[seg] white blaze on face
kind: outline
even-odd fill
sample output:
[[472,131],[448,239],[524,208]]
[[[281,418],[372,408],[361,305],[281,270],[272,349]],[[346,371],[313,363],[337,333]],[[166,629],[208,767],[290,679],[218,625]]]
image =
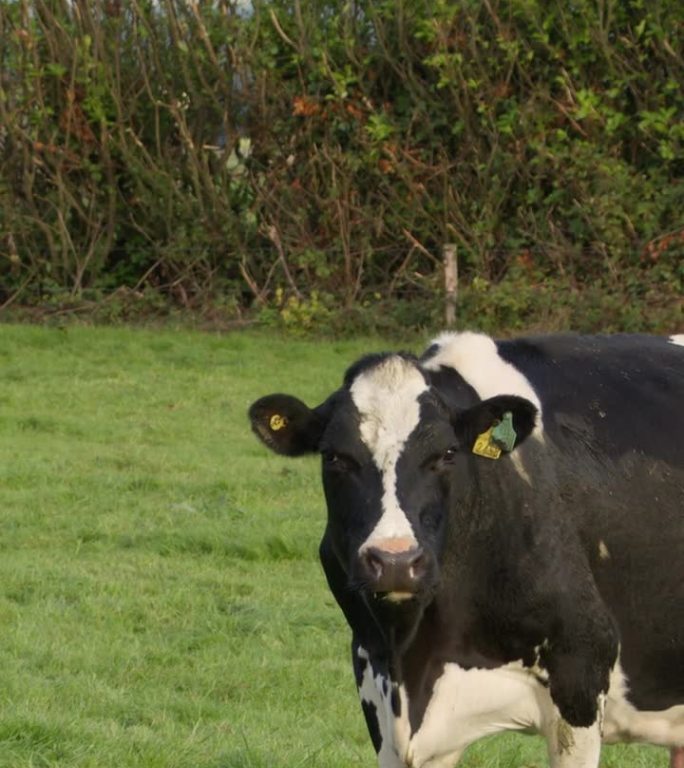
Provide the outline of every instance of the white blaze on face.
[[372,368],[359,374],[351,386],[351,396],[361,418],[360,427],[361,439],[371,452],[374,462],[381,473],[383,482],[382,515],[374,529],[361,547],[361,552],[376,542],[399,539],[404,540],[407,549],[416,544],[415,536],[410,523],[400,505],[397,495],[397,462],[410,435],[419,423],[420,409],[418,397],[429,388],[424,378],[414,364],[399,356],[391,356]]

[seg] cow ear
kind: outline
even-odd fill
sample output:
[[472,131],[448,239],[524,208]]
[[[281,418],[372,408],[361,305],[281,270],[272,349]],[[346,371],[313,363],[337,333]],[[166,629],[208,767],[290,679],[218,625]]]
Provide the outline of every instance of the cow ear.
[[510,452],[519,446],[531,433],[535,427],[538,409],[533,403],[524,398],[511,395],[501,395],[483,401],[469,410],[459,413],[452,422],[461,446],[465,450],[490,458],[499,458],[502,452]]
[[296,456],[317,451],[319,442],[325,426],[325,421],[317,410],[312,410],[301,401],[293,396],[284,394],[273,394],[255,401],[249,409],[248,414],[254,433],[273,451],[288,456]]

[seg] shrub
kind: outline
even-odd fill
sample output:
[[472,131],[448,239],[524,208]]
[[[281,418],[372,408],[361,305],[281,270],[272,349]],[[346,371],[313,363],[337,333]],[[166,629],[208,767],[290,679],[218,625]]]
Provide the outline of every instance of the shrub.
[[[226,0],[210,3],[17,0],[0,4],[0,302],[82,299],[85,290],[107,294],[123,286],[135,292],[146,287],[189,310],[217,302],[238,312],[286,309],[299,325],[328,322],[332,311],[351,317],[379,293],[388,306],[432,306],[441,290],[441,247],[447,242],[457,243],[465,314],[480,301],[482,284],[502,306],[479,308],[484,317],[513,328],[552,311],[545,303],[554,284],[586,296],[600,288],[648,306],[648,292],[666,286],[670,320],[680,308],[684,186],[684,6],[674,0],[630,0],[609,6],[578,0],[569,6],[528,0],[421,0],[417,2],[256,0],[250,7]],[[519,258],[529,258],[548,286],[524,282],[530,275],[519,270]],[[643,290],[636,290],[621,278],[637,279]],[[416,312],[422,323],[435,313]]]

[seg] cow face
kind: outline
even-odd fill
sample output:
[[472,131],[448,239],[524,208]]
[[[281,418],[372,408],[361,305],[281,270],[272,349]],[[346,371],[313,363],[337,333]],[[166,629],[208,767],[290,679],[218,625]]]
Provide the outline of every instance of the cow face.
[[343,387],[314,410],[289,395],[271,395],[256,402],[249,411],[254,431],[271,449],[289,456],[318,451],[322,458],[322,476],[328,511],[327,535],[335,556],[347,578],[349,588],[361,593],[370,610],[386,620],[419,610],[429,602],[438,584],[440,560],[454,491],[468,486],[473,461],[472,448],[478,437],[506,417],[511,421],[519,443],[533,430],[536,410],[529,401],[513,396],[500,396],[478,403],[472,392],[464,399],[435,386],[436,375],[423,369],[416,360],[399,354],[366,358],[349,370]]

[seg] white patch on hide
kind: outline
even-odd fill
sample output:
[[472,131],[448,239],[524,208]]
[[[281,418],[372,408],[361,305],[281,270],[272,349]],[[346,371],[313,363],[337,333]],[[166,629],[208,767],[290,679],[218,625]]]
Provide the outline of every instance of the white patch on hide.
[[523,464],[522,457],[520,452],[514,452],[510,454],[510,458],[519,476],[530,486],[532,486],[532,481],[529,474]]
[[[626,699],[627,683],[619,664],[612,670],[609,693],[598,697],[596,722],[587,728],[571,727],[560,715],[550,696],[548,686],[543,685],[535,672],[516,662],[494,669],[464,669],[453,663],[446,663],[443,673],[436,681],[419,730],[411,734],[407,715],[409,703],[403,686],[396,689],[401,701],[401,717],[394,718],[390,700],[392,683],[374,672],[368,659],[360,692],[362,699],[375,704],[380,731],[383,739],[379,760],[380,768],[425,768],[453,765],[466,746],[486,736],[506,729],[540,733],[546,738],[551,765],[555,768],[572,768],[598,765],[601,742],[642,741],[668,746],[684,744],[684,706],[676,706],[661,712],[639,712]],[[364,650],[359,648],[359,657],[369,659]]]
[[396,685],[374,669],[368,653],[364,648],[359,647],[357,653],[360,658],[366,661],[359,693],[361,700],[375,706],[378,727],[381,738],[381,746],[378,755],[378,765],[382,768],[404,768],[405,764],[399,756],[406,754],[410,736],[410,725],[408,719],[408,701],[403,686],[398,686],[396,693],[399,697],[401,704],[401,715],[398,719],[394,716],[391,704],[392,686]]
[[534,404],[538,410],[533,436],[540,438],[542,431],[542,414],[541,401],[528,379],[516,368],[500,356],[494,340],[487,335],[471,332],[454,333],[444,332],[431,342],[439,347],[438,351],[423,364],[427,370],[437,370],[441,367],[450,367],[457,371],[463,378],[477,393],[482,400],[499,395],[514,395],[525,398]]
[[466,670],[453,663],[445,663],[444,672],[436,682],[420,728],[411,738],[409,757],[413,760],[409,764],[418,768],[436,756],[444,754],[458,754],[470,744],[483,737],[504,730],[537,730],[541,724],[548,692],[521,663],[517,662],[492,670],[474,668]]
[[684,346],[684,334],[675,334],[671,336],[670,335],[669,341],[673,344],[677,345]]
[[639,711],[627,700],[628,684],[627,679],[618,660],[611,674],[609,691],[607,697],[604,724],[604,741],[609,743],[634,741],[651,743],[668,747],[684,745],[684,705],[677,705],[663,711]]

